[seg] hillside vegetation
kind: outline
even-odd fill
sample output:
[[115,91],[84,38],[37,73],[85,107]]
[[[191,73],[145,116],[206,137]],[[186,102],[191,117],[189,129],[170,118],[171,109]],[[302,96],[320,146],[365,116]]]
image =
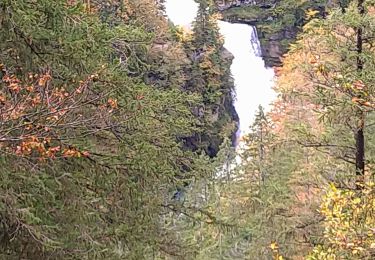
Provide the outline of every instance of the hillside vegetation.
[[375,62],[374,35],[375,22],[374,1],[352,1],[348,6],[326,9],[327,17],[323,18],[311,10],[304,13],[308,21],[294,43],[289,46],[289,52],[282,58],[282,66],[274,68],[277,78],[275,89],[278,94],[271,112],[266,114],[261,106],[249,134],[243,139],[244,147],[241,152],[242,161],[236,170],[213,182],[211,195],[207,202],[216,213],[234,226],[230,229],[214,229],[209,225],[202,225],[197,236],[210,243],[197,259],[373,259],[375,255],[374,225],[375,217],[374,159],[375,154],[374,143],[375,76],[374,72]]
[[[233,85],[229,71],[231,57],[226,56],[211,13],[204,13],[194,26],[196,33],[182,40],[180,30],[169,23],[165,16],[163,3],[151,0],[99,1],[69,1],[63,0],[19,1],[5,0],[0,3],[0,66],[1,83],[0,102],[1,116],[0,137],[1,157],[0,242],[2,259],[131,259],[150,258],[157,254],[178,255],[183,251],[178,236],[164,227],[161,217],[171,211],[169,204],[175,202],[174,195],[193,181],[206,178],[214,173],[215,167],[211,158],[216,155],[223,140],[234,136],[238,119],[232,104]],[[213,33],[208,40],[198,34],[199,30]],[[212,26],[204,23],[212,20]]]
[[0,4],[0,168],[0,259],[248,259],[300,259],[375,259],[375,46],[375,4],[373,0],[333,1],[255,1],[260,11],[270,13],[259,28],[261,33],[270,33],[297,28],[291,38],[281,44],[279,38],[270,38],[286,47],[276,55],[285,54],[275,68],[277,98],[268,114],[260,106],[253,124],[236,152],[233,147],[239,120],[233,105],[235,93],[230,68],[233,57],[224,47],[217,20],[248,11],[232,6],[220,16],[217,12],[217,0],[197,0],[199,10],[190,32],[175,26],[167,20],[162,0],[37,0],[2,0]]

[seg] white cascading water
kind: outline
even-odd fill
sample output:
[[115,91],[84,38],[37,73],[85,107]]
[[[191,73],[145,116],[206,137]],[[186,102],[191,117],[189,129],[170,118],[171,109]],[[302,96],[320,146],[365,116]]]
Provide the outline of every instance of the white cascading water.
[[[225,42],[224,47],[230,51],[235,56],[231,68],[231,72],[235,81],[236,96],[235,107],[240,119],[240,131],[239,135],[242,136],[248,132],[249,127],[253,121],[255,112],[260,104],[267,110],[271,101],[275,98],[275,94],[272,88],[274,75],[272,69],[265,68],[264,62],[260,56],[261,54],[260,45],[255,28],[244,24],[232,24],[227,22],[219,21],[220,32],[224,37]],[[168,16],[174,24],[182,26],[189,27],[196,15],[198,7],[197,3],[193,0],[166,0],[166,10]]]

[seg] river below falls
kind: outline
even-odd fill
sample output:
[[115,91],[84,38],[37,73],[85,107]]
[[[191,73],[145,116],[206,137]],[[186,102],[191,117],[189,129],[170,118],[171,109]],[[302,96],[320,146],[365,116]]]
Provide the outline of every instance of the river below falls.
[[[249,126],[253,123],[255,112],[260,104],[267,110],[271,101],[275,98],[275,94],[272,89],[274,76],[273,70],[269,68],[265,68],[264,62],[260,56],[261,52],[259,40],[255,28],[251,26],[243,24],[233,24],[223,21],[219,21],[220,32],[224,37],[225,42],[224,47],[230,51],[235,56],[231,67],[231,71],[235,84],[235,96],[236,94],[235,107],[239,116],[240,124],[239,136],[241,137],[248,132]],[[174,24],[186,27],[190,26],[196,15],[198,7],[197,3],[193,0],[166,0],[166,11],[169,18]]]

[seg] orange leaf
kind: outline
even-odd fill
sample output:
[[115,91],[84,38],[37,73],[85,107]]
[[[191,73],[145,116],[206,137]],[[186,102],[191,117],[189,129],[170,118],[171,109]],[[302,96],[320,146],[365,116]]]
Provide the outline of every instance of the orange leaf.
[[115,99],[109,98],[108,103],[109,104],[111,108],[116,109],[118,106],[117,100]]

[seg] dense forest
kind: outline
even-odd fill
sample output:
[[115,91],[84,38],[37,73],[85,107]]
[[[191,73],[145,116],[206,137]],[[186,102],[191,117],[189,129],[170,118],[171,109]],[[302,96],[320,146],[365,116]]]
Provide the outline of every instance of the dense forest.
[[[164,0],[0,0],[0,175],[0,259],[255,259],[307,259],[311,260],[360,259],[375,259],[375,36],[375,0],[370,0],[258,0],[250,1],[196,0],[199,8],[191,29],[178,27],[167,19]],[[237,140],[239,121],[234,105],[235,88],[230,69],[233,57],[225,48],[217,23],[222,20],[253,25],[257,28],[266,65],[274,67],[277,97],[268,113],[260,106],[247,135]]]

